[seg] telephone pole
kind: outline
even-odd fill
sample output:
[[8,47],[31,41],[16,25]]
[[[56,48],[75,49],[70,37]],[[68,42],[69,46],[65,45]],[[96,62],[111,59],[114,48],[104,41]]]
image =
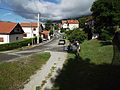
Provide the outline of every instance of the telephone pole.
[[38,22],[37,35],[37,44],[39,44],[40,31],[40,25],[39,21],[40,17],[40,13],[38,13]]

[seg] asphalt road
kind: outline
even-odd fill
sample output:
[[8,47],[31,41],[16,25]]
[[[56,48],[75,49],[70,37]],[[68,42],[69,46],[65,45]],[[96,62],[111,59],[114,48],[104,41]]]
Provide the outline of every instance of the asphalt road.
[[64,52],[64,46],[62,45],[58,45],[58,43],[59,39],[56,38],[50,42],[47,43],[42,45],[39,45],[35,47],[23,50],[22,51],[16,50],[9,51],[3,52],[0,53],[0,61],[7,61],[12,60],[16,58],[27,56],[35,53],[47,51],[51,51]]

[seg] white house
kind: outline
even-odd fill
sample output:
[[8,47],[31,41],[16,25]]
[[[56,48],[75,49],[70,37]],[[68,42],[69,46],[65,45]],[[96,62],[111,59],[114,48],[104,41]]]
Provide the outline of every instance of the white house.
[[24,39],[23,38],[23,34],[24,32],[22,28],[19,23],[5,22],[0,22],[0,44],[8,43],[13,42],[20,40]]
[[24,30],[25,34],[24,33],[24,38],[34,38],[32,37],[40,35],[40,33],[43,29],[42,24],[40,24],[39,32],[38,29],[38,23],[33,22],[35,23],[31,22],[27,22],[25,23],[21,23],[22,29]]
[[77,20],[62,20],[62,28],[64,29],[68,29],[72,30],[78,28],[79,28],[79,21]]
[[77,20],[67,20],[68,24],[68,28],[71,30],[78,28],[79,28],[79,21]]
[[63,29],[67,29],[68,28],[68,24],[67,20],[62,20],[62,27]]

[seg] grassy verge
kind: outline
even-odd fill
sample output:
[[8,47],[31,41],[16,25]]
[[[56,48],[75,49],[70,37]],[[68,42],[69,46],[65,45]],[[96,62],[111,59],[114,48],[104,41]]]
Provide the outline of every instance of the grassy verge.
[[34,71],[36,71],[41,68],[42,65],[46,63],[46,62],[49,58],[50,57],[50,53],[41,53],[39,54],[35,54],[29,57],[20,59],[20,60],[12,62],[8,62],[0,63],[0,90],[20,90],[18,89],[23,88],[24,84],[28,82],[26,81],[29,81],[30,76],[36,72]]
[[75,57],[75,55],[70,53],[66,62],[64,65],[62,70],[60,74],[55,81],[55,82],[54,86],[52,90],[119,90],[119,86],[120,80],[119,75],[120,77],[120,66],[111,65],[113,51],[112,49],[112,45],[109,45],[104,42],[103,42],[96,40],[92,40],[90,41],[85,41],[81,46],[82,50],[81,48],[80,58]]
[[88,41],[84,42],[81,46],[81,50],[80,55],[83,59],[89,58],[87,59],[90,59],[90,62],[93,63],[97,64],[101,64],[105,63],[110,64],[112,60],[113,56],[113,46],[108,44],[107,46],[107,42],[104,42],[96,40],[90,40],[92,41]]

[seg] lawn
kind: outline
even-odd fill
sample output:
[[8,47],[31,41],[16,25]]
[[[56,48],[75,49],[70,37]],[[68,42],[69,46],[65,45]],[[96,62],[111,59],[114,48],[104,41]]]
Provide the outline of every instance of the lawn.
[[31,75],[33,75],[35,72],[36,71],[40,69],[42,65],[46,63],[46,62],[49,58],[50,57],[50,53],[46,53],[48,52],[45,53],[35,54],[31,56],[22,58],[16,61],[10,62],[1,62],[0,65],[0,90],[20,90],[18,89],[23,88],[24,84],[28,82]]
[[85,58],[90,59],[90,61],[91,63],[100,64],[106,63],[109,64],[112,62],[113,54],[113,46],[111,45],[108,44],[110,43],[99,41],[95,39],[95,40],[88,41],[84,42],[81,46],[81,50],[80,55],[83,59],[87,59]]
[[75,55],[71,53],[68,56],[68,58],[65,63],[61,72],[55,81],[55,83],[52,90],[120,90],[119,86],[120,80],[120,66],[116,65],[111,65],[113,51],[112,46],[105,42],[97,41],[99,40],[92,40],[90,41],[86,41],[81,45],[81,49],[80,56],[79,58],[75,57]]

